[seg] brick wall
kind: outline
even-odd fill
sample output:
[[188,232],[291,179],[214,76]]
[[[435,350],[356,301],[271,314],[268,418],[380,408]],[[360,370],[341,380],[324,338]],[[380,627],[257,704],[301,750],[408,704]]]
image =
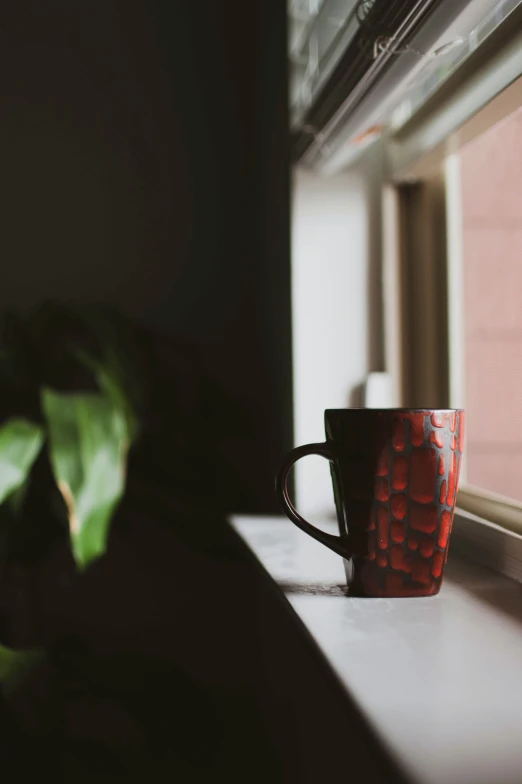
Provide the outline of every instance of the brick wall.
[[467,411],[467,482],[522,501],[522,147],[522,109],[465,147],[461,154],[463,237],[466,405]]

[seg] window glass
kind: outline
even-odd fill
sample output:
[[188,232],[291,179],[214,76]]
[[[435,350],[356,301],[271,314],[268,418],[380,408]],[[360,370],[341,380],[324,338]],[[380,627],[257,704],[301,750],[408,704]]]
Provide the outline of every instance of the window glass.
[[465,392],[467,414],[466,475],[467,483],[522,501],[522,108],[465,146],[460,152],[460,173],[462,208],[462,246],[463,256]]

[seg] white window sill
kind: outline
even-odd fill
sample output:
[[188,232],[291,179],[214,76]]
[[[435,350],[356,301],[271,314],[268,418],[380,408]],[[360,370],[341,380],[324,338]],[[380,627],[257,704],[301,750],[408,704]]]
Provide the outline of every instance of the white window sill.
[[[459,544],[448,560],[442,592],[437,597],[406,599],[366,599],[346,597],[342,560],[293,526],[286,518],[237,517],[231,522],[284,593],[344,685],[391,754],[413,781],[422,784],[470,784],[517,784],[521,781],[522,749],[519,732],[522,725],[522,586],[481,566],[459,558]],[[466,540],[457,521],[456,543]]]

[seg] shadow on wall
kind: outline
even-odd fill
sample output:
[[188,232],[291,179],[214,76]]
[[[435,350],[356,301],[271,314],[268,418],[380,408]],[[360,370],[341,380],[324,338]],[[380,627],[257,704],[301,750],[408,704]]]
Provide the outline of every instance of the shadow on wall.
[[352,388],[348,397],[347,406],[350,408],[361,408],[364,406],[365,382],[357,385]]

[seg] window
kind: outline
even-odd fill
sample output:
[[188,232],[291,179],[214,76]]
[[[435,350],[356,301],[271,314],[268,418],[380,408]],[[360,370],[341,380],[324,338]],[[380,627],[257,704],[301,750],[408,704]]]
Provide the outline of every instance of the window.
[[[390,406],[466,407],[467,411],[467,437],[459,497],[460,507],[522,533],[522,308],[517,305],[522,288],[522,0],[473,0],[459,4],[440,3],[422,28],[400,45],[392,35],[386,44],[392,60],[377,81],[358,94],[356,107],[345,95],[331,121],[317,122],[314,154],[298,157],[325,174],[340,173],[360,154],[360,140],[379,133],[379,153],[366,142],[368,159],[381,156],[387,180],[383,185],[382,279],[384,368],[391,376]],[[446,15],[451,5],[455,15]]]

